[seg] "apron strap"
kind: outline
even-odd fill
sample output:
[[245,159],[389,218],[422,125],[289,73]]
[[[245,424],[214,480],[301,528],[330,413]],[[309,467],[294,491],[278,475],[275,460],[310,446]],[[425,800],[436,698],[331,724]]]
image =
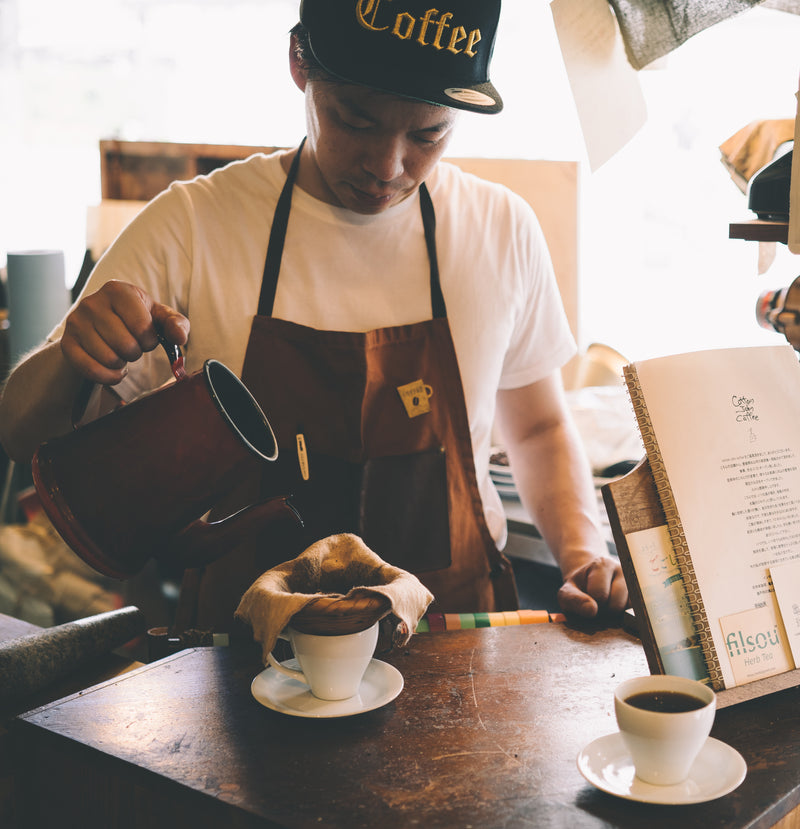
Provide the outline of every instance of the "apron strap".
[[258,316],[272,316],[272,312],[276,293],[281,262],[292,199],[293,186],[296,179],[301,154],[306,138],[304,137],[300,144],[290,167],[285,184],[276,205],[264,268],[258,308]]
[[447,318],[447,313],[444,298],[441,290],[435,234],[436,224],[435,213],[430,195],[424,181],[419,188],[420,204],[427,249],[430,265],[430,283],[432,314],[433,318]]
[[[272,316],[291,205],[293,189],[299,167],[300,157],[306,140],[304,136],[294,157],[283,188],[277,202],[272,224],[265,262],[257,312],[259,316]],[[420,207],[426,244],[430,266],[430,283],[432,318],[447,318],[447,313],[443,294],[441,289],[435,235],[436,224],[435,213],[430,195],[424,182],[419,186]]]

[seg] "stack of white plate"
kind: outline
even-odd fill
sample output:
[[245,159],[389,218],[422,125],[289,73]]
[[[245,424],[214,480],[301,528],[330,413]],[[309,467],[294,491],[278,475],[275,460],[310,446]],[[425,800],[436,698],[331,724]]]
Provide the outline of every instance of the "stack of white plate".
[[[516,487],[510,467],[506,464],[502,464],[494,463],[490,461],[489,466],[490,477],[498,492],[502,498],[515,499],[519,498]],[[501,453],[492,453],[494,457]]]

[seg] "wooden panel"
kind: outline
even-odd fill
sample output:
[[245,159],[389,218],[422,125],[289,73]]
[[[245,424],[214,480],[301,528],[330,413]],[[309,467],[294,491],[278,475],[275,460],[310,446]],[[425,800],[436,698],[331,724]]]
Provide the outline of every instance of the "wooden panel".
[[797,807],[774,825],[772,829],[800,829],[800,807]]
[[631,605],[635,616],[637,632],[642,641],[650,672],[654,674],[664,673],[664,666],[655,639],[651,621],[636,574],[627,541],[628,534],[666,525],[666,518],[656,490],[649,463],[645,457],[631,472],[602,487],[602,493],[617,552],[629,591]]
[[173,181],[190,179],[196,175],[205,174],[231,161],[245,158],[257,152],[271,153],[278,148],[262,146],[195,144],[164,142],[136,142],[112,140],[101,140],[100,144],[101,166],[101,189],[103,198],[146,201],[152,199]]
[[[579,341],[579,286],[578,263],[579,223],[578,204],[579,167],[578,162],[518,159],[451,158],[447,160],[472,173],[490,181],[503,184],[520,195],[531,205],[539,220],[548,245],[563,303],[573,336]],[[562,371],[566,387],[572,388],[579,363],[576,357]]]

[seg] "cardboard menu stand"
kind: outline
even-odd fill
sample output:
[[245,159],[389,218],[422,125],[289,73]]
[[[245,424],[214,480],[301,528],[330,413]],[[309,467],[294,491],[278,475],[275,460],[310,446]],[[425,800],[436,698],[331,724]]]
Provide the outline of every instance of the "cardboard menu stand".
[[[631,604],[637,631],[642,643],[650,672],[654,674],[668,673],[654,634],[651,615],[636,573],[628,542],[629,535],[640,531],[666,527],[666,519],[648,460],[644,458],[631,472],[603,486],[602,493],[619,558],[629,589]],[[717,707],[722,708],[800,685],[800,668],[726,689],[717,691]]]

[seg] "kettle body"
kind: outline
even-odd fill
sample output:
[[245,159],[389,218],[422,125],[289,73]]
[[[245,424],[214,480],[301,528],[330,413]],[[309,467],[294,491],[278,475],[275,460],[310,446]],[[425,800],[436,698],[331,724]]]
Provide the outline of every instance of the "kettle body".
[[53,440],[39,446],[32,463],[33,483],[48,517],[67,544],[96,571],[121,580],[137,574],[151,557],[175,558],[182,566],[197,566],[220,557],[244,534],[276,520],[303,522],[286,497],[273,498],[213,524],[201,518],[254,467],[274,461],[279,456],[276,440],[266,416],[240,379],[219,361],[207,360],[202,369]]

